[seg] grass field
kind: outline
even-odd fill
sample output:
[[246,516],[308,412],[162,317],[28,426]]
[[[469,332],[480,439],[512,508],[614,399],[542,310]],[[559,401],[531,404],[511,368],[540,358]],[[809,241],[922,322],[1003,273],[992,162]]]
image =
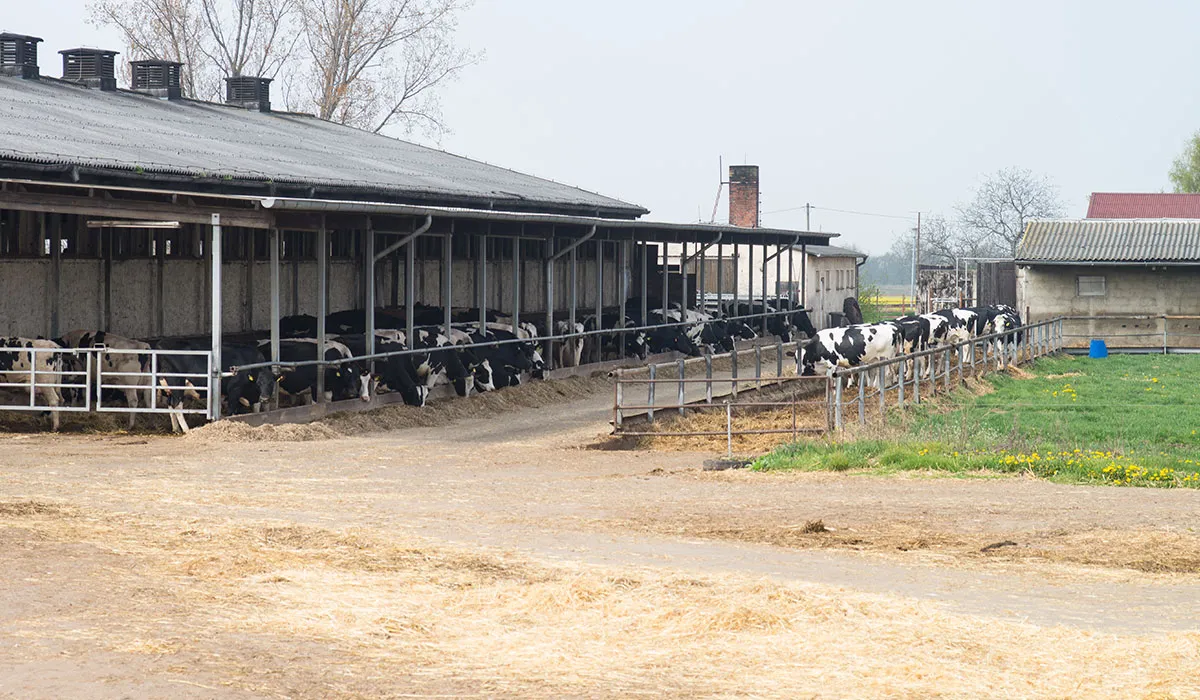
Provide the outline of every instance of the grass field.
[[1103,360],[1063,357],[1042,358],[1017,376],[995,373],[973,386],[921,406],[885,425],[838,442],[817,441],[786,446],[756,461],[757,469],[861,470],[889,471],[930,469],[967,474],[1019,472],[1062,482],[1200,488],[1200,358],[1185,356],[1114,356]]

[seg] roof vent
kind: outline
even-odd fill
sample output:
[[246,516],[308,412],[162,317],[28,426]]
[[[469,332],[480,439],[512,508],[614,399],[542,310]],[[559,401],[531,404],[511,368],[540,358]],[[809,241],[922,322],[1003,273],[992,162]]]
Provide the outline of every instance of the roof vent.
[[181,70],[183,64],[179,62],[155,59],[135,61],[131,62],[132,72],[132,90],[164,99],[174,100],[181,98]]
[[35,79],[39,77],[39,71],[37,57],[37,44],[43,41],[41,38],[4,32],[0,34],[0,75],[16,76],[27,79]]
[[273,79],[267,78],[244,76],[233,76],[225,79],[227,84],[226,99],[226,104],[264,112],[271,111],[269,86]]
[[81,85],[106,91],[115,91],[117,86],[115,76],[115,57],[118,52],[100,49],[76,48],[58,52],[63,56],[63,80]]

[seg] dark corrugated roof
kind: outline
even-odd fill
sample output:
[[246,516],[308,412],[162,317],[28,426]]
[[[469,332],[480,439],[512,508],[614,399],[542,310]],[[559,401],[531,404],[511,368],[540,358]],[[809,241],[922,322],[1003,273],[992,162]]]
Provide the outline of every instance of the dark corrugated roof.
[[816,245],[807,245],[806,250],[807,254],[817,257],[845,257],[868,258],[866,254],[846,248],[836,246]]
[[28,80],[0,77],[0,160],[118,170],[129,176],[159,173],[221,181],[249,181],[298,184],[376,192],[426,202],[469,203],[473,206],[579,212],[635,217],[648,212],[642,207],[573,187],[376,134],[293,113],[265,113],[216,104],[185,100],[167,101],[127,91],[107,92],[86,89],[54,80]]
[[1093,193],[1090,198],[1087,219],[1152,219],[1167,218],[1200,219],[1200,194],[1172,193]]
[[1159,219],[1151,220],[1119,219],[1099,220],[1036,220],[1028,222],[1016,255],[1018,262],[1065,262],[1069,261],[1092,262],[1187,262],[1200,261],[1200,219]]

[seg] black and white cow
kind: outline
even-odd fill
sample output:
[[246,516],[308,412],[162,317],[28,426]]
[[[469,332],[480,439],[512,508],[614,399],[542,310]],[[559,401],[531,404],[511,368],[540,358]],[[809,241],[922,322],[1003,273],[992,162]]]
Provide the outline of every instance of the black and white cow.
[[[735,304],[727,301],[722,307],[723,314],[727,317],[738,317],[774,313],[778,310],[769,302],[764,305],[762,301],[740,301]],[[767,318],[767,332],[778,337],[784,342],[790,342],[793,331],[792,318],[800,319],[799,314],[803,313],[803,318],[807,319],[807,312],[800,312],[791,314],[773,315]],[[806,331],[814,330],[810,320],[805,328],[801,328]],[[750,323],[761,328],[761,320],[756,319]]]
[[[649,354],[646,332],[642,331],[632,331],[622,332],[622,329],[636,328],[638,324],[628,316],[620,317],[619,312],[604,312],[598,324],[595,314],[590,315],[584,319],[584,327],[586,331],[610,330],[614,332],[600,334],[601,359],[615,359],[621,357],[636,357],[644,360]],[[622,336],[624,341],[622,346]]]
[[[151,349],[149,344],[103,331],[75,330],[62,335],[63,347],[80,348],[104,348],[93,367],[93,372],[101,371],[116,376],[106,376],[104,384],[126,387],[118,390],[123,394],[127,407],[136,409],[139,405],[139,395],[144,399],[142,405],[150,406],[151,390],[149,376],[145,374],[148,370],[149,355],[143,352]],[[128,418],[129,427],[134,428],[136,413],[130,412]],[[95,386],[95,375],[88,379]]]
[[[169,408],[173,432],[189,432],[189,426],[181,409],[185,398],[204,400],[197,392],[192,378],[174,375],[195,375],[195,381],[204,383],[208,368],[208,360],[204,355],[172,354],[170,350],[210,350],[209,344],[184,340],[167,340],[154,343],[154,349],[165,351],[158,355],[156,370],[159,374],[158,391]],[[259,411],[273,395],[276,387],[276,380],[269,369],[262,368],[247,370],[239,369],[231,376],[222,376],[220,383],[225,415],[236,415]],[[264,360],[256,346],[228,344],[222,346],[221,359],[224,375],[231,369],[260,363]]]
[[414,355],[413,361],[420,383],[430,388],[438,384],[445,383],[453,385],[458,396],[463,397],[468,395],[474,383],[472,367],[476,362],[473,354],[466,350],[456,350],[452,339],[436,327],[414,329],[414,337],[410,345],[411,349],[424,351]]
[[[429,393],[429,388],[419,381],[412,354],[402,354],[374,360],[375,370],[373,377],[377,388],[383,388],[400,394],[405,404],[422,408],[425,404]],[[380,354],[406,351],[408,347],[404,340],[403,332],[383,329],[376,332],[374,353]],[[336,339],[347,347],[355,357],[360,357],[368,354],[366,345],[365,334],[339,335]],[[365,368],[370,365],[366,361],[362,361]]]
[[[53,385],[63,383],[61,372],[61,353],[53,351],[61,350],[60,345],[51,340],[17,337],[0,337],[0,382],[7,384],[37,385],[36,393],[50,409],[52,430],[58,431],[60,424],[58,406],[63,402],[59,389]],[[23,393],[22,401],[27,400],[29,390],[24,390],[19,387],[7,387]]]
[[576,367],[581,364],[585,345],[585,337],[581,335],[585,332],[585,324],[578,322],[572,323],[568,320],[560,320],[555,323],[554,330],[556,336],[568,336],[552,343],[555,367]]
[[[894,322],[824,329],[817,332],[816,336],[803,344],[799,353],[795,353],[798,373],[802,376],[814,376],[820,374],[831,376],[839,368],[848,368],[894,358],[902,352],[904,345],[904,337],[898,326]],[[877,378],[873,376],[868,379],[873,385]]]
[[[335,340],[327,339],[324,360],[341,364],[326,366],[324,370],[325,400],[343,400],[357,397],[364,401],[370,401],[370,375],[364,376],[360,366],[352,360],[352,353],[345,345]],[[317,365],[304,365],[285,370],[278,380],[278,387],[283,393],[302,398],[310,404],[317,399]],[[286,363],[316,361],[318,357],[316,340],[307,338],[281,339],[279,361]],[[257,347],[263,358],[270,359],[270,341],[261,341]]]

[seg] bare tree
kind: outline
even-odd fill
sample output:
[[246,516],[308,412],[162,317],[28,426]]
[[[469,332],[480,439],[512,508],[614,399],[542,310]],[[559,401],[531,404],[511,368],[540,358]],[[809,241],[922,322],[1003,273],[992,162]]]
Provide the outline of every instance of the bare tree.
[[307,44],[311,60],[311,98],[318,116],[377,132],[394,122],[402,123],[407,132],[419,127],[436,133],[445,129],[434,88],[453,78],[465,67],[477,61],[478,55],[454,46],[452,39],[457,14],[468,5],[468,0],[299,0],[307,33]]
[[1064,208],[1059,198],[1057,187],[1045,176],[1037,176],[1029,170],[1014,167],[1001,170],[989,177],[976,191],[972,202],[958,208],[959,217],[967,232],[990,242],[1010,255],[1014,255],[1024,232],[1026,222],[1031,219],[1058,217],[1064,215]]
[[198,0],[200,12],[208,41],[201,43],[205,56],[226,76],[250,75],[275,78],[291,56],[301,36],[299,28],[293,24],[298,18],[297,0]]
[[[185,94],[200,99],[220,99],[222,77],[252,75],[279,79],[281,96],[288,109],[312,111],[322,118],[378,132],[391,126],[437,134],[445,130],[438,90],[481,56],[456,46],[453,39],[458,15],[472,0],[95,0],[91,5],[94,23],[118,28],[125,36],[131,57],[177,60],[186,64],[183,77]],[[307,47],[305,61],[292,61],[300,45]]]
[[1008,254],[1005,247],[997,244],[994,238],[977,236],[960,221],[947,218],[941,215],[932,215],[925,219],[922,224],[921,241],[922,264],[954,266],[957,260],[964,258],[993,257]]

